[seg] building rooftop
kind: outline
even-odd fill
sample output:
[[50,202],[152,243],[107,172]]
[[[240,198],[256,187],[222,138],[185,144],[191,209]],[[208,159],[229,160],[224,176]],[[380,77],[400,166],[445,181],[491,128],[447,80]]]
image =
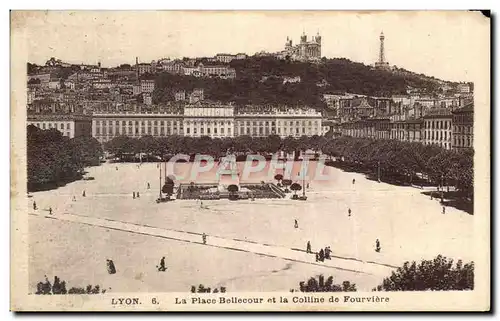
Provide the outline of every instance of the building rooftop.
[[473,112],[474,110],[474,103],[470,103],[465,105],[464,106],[453,111],[453,113],[458,113]]
[[426,115],[425,114],[424,118],[434,118],[451,117],[451,110],[446,108],[433,108],[435,109],[430,109]]
[[82,120],[86,120],[90,121],[92,117],[90,115],[69,113],[68,114],[60,113],[48,113],[38,114],[28,113],[27,118],[28,121],[61,121]]

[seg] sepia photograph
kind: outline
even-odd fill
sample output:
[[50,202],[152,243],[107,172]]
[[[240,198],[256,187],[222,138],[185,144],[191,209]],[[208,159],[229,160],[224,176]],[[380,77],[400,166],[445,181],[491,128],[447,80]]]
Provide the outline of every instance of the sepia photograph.
[[477,11],[11,11],[11,311],[407,311],[440,310],[489,311],[490,299],[490,18]]

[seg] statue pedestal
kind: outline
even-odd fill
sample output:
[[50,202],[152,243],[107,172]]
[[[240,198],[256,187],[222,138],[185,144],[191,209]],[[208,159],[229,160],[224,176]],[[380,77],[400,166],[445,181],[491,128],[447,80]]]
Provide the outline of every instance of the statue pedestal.
[[239,189],[240,179],[236,162],[236,157],[233,155],[229,155],[222,158],[217,172],[219,179],[218,186],[219,184],[219,190],[227,191],[227,187],[230,185],[236,185]]

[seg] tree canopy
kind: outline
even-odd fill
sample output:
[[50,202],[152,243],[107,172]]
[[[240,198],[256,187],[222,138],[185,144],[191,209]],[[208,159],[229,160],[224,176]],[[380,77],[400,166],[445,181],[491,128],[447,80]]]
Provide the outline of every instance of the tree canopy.
[[28,188],[29,191],[38,189],[48,185],[55,185],[76,179],[82,175],[84,166],[97,165],[102,154],[102,149],[100,143],[94,138],[75,138],[71,139],[64,136],[57,129],[42,130],[30,124],[27,128],[27,154]]
[[164,137],[156,137],[149,135],[139,138],[135,138],[127,136],[118,136],[107,142],[104,146],[107,151],[120,158],[124,156],[141,152],[162,157],[165,155],[182,153],[187,154],[194,154],[199,153],[209,155],[216,157],[223,155],[229,150],[239,153],[275,153],[281,150],[285,150],[289,152],[300,150],[306,150],[310,147],[320,149],[326,142],[325,137],[313,136],[311,137],[303,136],[299,138],[287,137],[283,139],[276,135],[272,135],[267,137],[253,137],[245,135],[241,136],[220,138],[212,138],[207,136],[195,137],[172,135]]
[[397,174],[408,177],[406,182],[410,183],[417,173],[425,174],[437,185],[441,185],[441,179],[448,185],[453,185],[469,196],[473,196],[473,157],[474,153],[472,149],[466,149],[457,151],[444,149],[435,145],[426,145],[416,142],[405,142],[393,140],[358,138],[345,136],[332,139],[322,146],[322,151],[326,154],[341,159],[344,163],[351,164],[357,167],[374,170],[378,168],[382,171],[382,181],[385,177]]
[[427,290],[438,291],[463,290],[474,290],[474,262],[470,262],[465,264],[459,259],[454,265],[454,260],[438,255],[434,260],[424,260],[417,264],[414,260],[412,263],[406,262],[388,277],[384,279],[381,285],[374,289],[377,291],[423,291]]

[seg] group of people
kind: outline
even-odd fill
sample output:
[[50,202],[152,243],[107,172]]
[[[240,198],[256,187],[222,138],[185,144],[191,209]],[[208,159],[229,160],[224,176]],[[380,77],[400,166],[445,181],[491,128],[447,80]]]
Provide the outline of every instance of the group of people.
[[[315,252],[316,258],[316,262],[320,261],[322,262],[326,259],[331,259],[331,252],[332,252],[329,245],[327,247],[320,249],[320,251],[316,253]],[[313,253],[311,248],[311,244],[310,241],[308,241],[306,247],[306,253]]]
[[[320,262],[322,262],[326,259],[331,259],[331,252],[330,245],[326,247],[319,250],[321,251],[315,253],[316,257],[316,262],[322,261]],[[375,244],[375,250],[378,254],[381,250],[381,245],[379,239],[376,239]],[[306,245],[306,253],[313,253],[311,248],[311,244],[309,240]]]
[[138,192],[133,192],[133,199],[138,198],[140,198],[140,193]]
[[324,248],[326,249],[319,249],[321,250],[317,253],[316,254],[316,262],[320,261],[322,262],[326,259],[331,259],[331,250],[329,246],[328,246]]

